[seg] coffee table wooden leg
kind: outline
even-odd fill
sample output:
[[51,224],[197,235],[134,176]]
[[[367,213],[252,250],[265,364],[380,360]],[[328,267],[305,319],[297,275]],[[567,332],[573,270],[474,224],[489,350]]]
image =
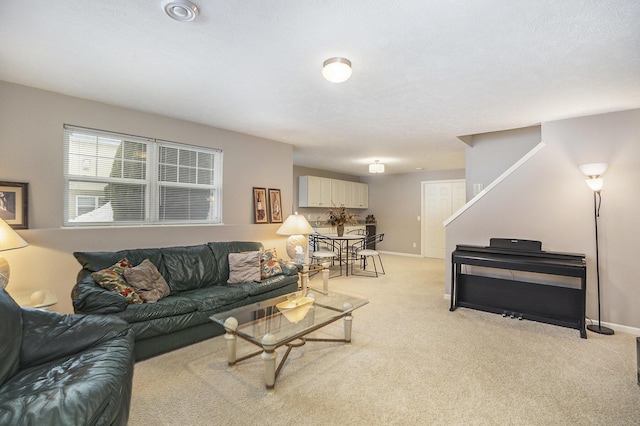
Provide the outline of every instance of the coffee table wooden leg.
[[277,354],[275,350],[275,346],[276,338],[271,334],[267,333],[262,340],[262,344],[264,351],[261,356],[264,361],[265,367],[265,384],[268,389],[273,389],[275,384],[276,366],[276,362]]
[[229,365],[234,365],[236,361],[236,348],[237,336],[231,331],[236,331],[238,323],[236,319],[232,317],[228,317],[224,324],[226,331],[226,333],[224,337],[226,341],[228,362]]
[[345,342],[349,343],[351,340],[352,323],[353,317],[350,315],[348,315],[344,317],[344,326]]

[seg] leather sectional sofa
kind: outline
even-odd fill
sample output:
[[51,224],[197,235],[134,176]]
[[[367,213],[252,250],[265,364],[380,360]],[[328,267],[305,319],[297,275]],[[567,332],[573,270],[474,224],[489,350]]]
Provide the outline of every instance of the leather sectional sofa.
[[[144,359],[224,333],[224,329],[208,319],[213,314],[296,291],[298,287],[298,267],[294,264],[281,264],[282,272],[264,279],[236,284],[228,284],[230,272],[229,253],[237,253],[263,251],[262,242],[212,242],[202,245],[161,248],[123,250],[115,252],[77,252],[73,254],[82,266],[72,293],[74,312],[86,314],[107,314],[119,317],[129,323],[135,335],[135,361]],[[133,265],[139,265],[146,259],[153,263],[170,288],[170,294],[153,303],[130,304],[124,297],[97,284],[91,274],[111,266],[125,258]]]
[[126,425],[129,413],[134,363],[133,355],[134,337],[125,321],[111,316],[62,315],[58,313],[18,306],[5,290],[0,287],[0,425]]

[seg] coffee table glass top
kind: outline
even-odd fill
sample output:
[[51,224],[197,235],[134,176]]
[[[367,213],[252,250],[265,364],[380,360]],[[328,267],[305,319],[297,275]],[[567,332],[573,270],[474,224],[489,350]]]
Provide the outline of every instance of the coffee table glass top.
[[209,318],[220,325],[235,325],[233,318],[237,321],[237,327],[234,331],[235,334],[259,346],[263,345],[264,335],[269,334],[269,344],[277,347],[296,339],[350,314],[354,310],[367,304],[368,300],[348,295],[309,288],[305,297],[300,297],[294,302],[295,293],[278,297],[216,314]]

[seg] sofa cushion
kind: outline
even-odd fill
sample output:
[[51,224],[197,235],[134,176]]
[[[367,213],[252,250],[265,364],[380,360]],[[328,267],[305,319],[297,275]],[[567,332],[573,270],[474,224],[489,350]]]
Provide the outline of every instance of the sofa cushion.
[[20,349],[22,342],[22,320],[21,309],[4,289],[0,288],[0,343],[0,382],[0,386],[18,371],[20,359]]
[[246,298],[249,294],[240,286],[233,285],[231,286],[216,286],[185,292],[181,294],[182,297],[189,298],[192,302],[196,304],[199,311],[208,311],[217,309],[224,306],[233,304]]
[[229,275],[228,284],[237,284],[254,281],[259,281],[261,274],[261,265],[260,252],[256,251],[251,252],[233,253],[228,254],[230,274]]
[[108,268],[92,273],[91,276],[100,286],[106,289],[117,293],[123,297],[130,304],[136,304],[143,303],[142,299],[132,287],[127,284],[123,275],[125,270],[131,268],[131,264],[125,257]]
[[259,242],[245,242],[233,241],[231,242],[210,242],[208,245],[214,256],[217,267],[217,271],[218,275],[216,281],[219,284],[224,284],[228,281],[230,272],[228,258],[229,253],[233,253],[255,251],[259,251],[263,250],[263,245]]
[[282,273],[282,264],[281,260],[277,256],[276,249],[268,249],[260,252],[260,281],[265,279]]
[[124,271],[124,277],[126,281],[141,297],[145,302],[154,303],[170,294],[170,288],[154,264],[149,259],[145,259],[142,263],[134,267],[129,268]]
[[125,320],[130,324],[162,318],[176,316],[196,311],[198,306],[190,298],[185,297],[181,294],[177,294],[161,299],[157,302],[152,304],[147,304],[129,305],[125,311],[118,313],[119,317]]
[[[207,245],[198,245],[194,246],[174,247],[161,249],[163,260],[167,273],[165,277],[172,292],[179,292],[214,285],[217,283],[218,273],[215,259],[211,251]],[[224,262],[229,262],[226,258]]]

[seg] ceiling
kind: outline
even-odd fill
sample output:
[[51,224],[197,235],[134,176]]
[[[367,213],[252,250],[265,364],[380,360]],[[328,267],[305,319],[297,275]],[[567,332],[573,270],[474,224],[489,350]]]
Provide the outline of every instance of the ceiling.
[[[464,168],[464,145],[461,136],[529,126],[546,121],[640,107],[640,1],[634,0],[474,0],[312,0],[192,0],[201,11],[196,21],[186,23],[174,21],[165,14],[160,0],[1,0],[0,9],[0,80],[228,129],[294,145],[294,165],[367,176],[367,164],[377,159],[386,164],[387,173]],[[339,85],[325,81],[320,73],[323,60],[336,56],[347,57],[354,65],[351,79]]]

